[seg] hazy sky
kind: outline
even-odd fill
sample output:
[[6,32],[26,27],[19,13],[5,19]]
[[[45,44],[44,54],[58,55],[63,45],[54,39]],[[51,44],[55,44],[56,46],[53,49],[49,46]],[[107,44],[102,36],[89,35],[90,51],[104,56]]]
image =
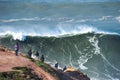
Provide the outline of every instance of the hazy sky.
[[12,2],[10,1],[15,2],[46,2],[53,3],[66,2],[107,2],[105,1],[109,2],[114,1],[112,2],[120,1],[120,0],[0,0],[0,2]]

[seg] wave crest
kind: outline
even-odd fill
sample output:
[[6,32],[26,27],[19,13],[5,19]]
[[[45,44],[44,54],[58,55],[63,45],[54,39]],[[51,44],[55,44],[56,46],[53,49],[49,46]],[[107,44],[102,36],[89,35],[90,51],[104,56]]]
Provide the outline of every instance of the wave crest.
[[37,17],[33,17],[35,18],[26,18],[14,19],[2,20],[0,21],[3,22],[7,22],[5,23],[11,22],[24,21],[34,21],[41,20]]
[[[0,28],[1,30],[0,35],[12,34],[10,35],[12,35],[14,40],[18,39],[20,40],[24,40],[27,38],[24,36],[34,36],[49,37],[64,37],[76,35],[88,33],[93,33],[108,34],[112,34],[119,35],[116,33],[106,32],[101,30],[97,30],[99,29],[92,27],[94,26],[82,25],[77,25],[73,27],[72,25],[66,24],[58,24],[57,27],[52,29],[48,27],[45,28],[41,27],[34,27],[34,26],[30,28],[23,28],[25,27],[21,28],[17,27],[12,27],[6,26],[5,29],[1,28]],[[36,31],[37,30],[39,31]]]
[[[70,23],[74,22],[78,23],[81,22],[82,23],[90,21],[94,22],[98,21],[102,21],[107,20],[110,18],[112,19],[114,17],[107,15],[109,16],[102,16],[97,18],[89,19],[81,19],[77,18],[79,19],[75,18],[61,17],[56,18],[46,17],[38,17],[24,18],[20,18],[6,19],[0,20],[0,22],[7,23],[15,22],[24,21],[45,21],[43,20],[48,21],[57,21],[65,23]],[[116,16],[116,20],[120,21],[119,20],[119,15],[117,18]]]
[[120,21],[120,16],[119,16],[115,18],[119,23]]

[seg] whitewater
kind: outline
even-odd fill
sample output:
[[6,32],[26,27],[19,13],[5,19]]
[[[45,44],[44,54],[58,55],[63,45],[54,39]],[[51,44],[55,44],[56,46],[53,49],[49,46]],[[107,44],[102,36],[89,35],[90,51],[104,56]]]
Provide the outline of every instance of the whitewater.
[[120,80],[120,58],[119,60],[120,52],[120,16],[120,1],[118,0],[102,0],[104,1],[92,0],[81,1],[75,0],[70,0],[69,2],[64,0],[60,0],[56,1],[52,0],[47,1],[47,0],[43,1],[35,0],[34,1],[30,0],[20,0],[22,1],[16,0],[10,0],[12,1],[6,0],[1,0],[0,3],[0,44],[8,48],[13,50],[13,47],[16,41],[18,41],[20,46],[20,51],[26,54],[31,47],[34,53],[39,50],[40,55],[44,54],[46,59],[45,61],[50,64],[53,65],[57,62],[59,63],[59,67],[62,68],[65,66],[70,66],[75,68],[83,72],[89,76],[91,80]]

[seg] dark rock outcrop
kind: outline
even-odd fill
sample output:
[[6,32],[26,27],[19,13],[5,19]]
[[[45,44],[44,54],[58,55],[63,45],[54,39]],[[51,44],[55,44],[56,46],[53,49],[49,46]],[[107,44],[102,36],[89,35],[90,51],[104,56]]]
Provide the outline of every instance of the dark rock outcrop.
[[89,76],[82,74],[84,73],[81,73],[77,71],[68,71],[64,73],[68,75],[73,79],[76,80],[89,80],[91,79],[87,77]]

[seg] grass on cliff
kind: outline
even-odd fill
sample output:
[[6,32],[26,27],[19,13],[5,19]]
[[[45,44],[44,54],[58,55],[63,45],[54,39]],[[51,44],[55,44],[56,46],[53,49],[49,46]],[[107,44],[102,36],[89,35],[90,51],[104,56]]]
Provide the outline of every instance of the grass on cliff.
[[40,67],[45,71],[51,74],[52,76],[57,77],[56,72],[51,66],[47,64],[37,60],[35,60],[34,63]]
[[40,78],[31,71],[33,70],[25,67],[14,67],[13,70],[15,71],[1,72],[0,75],[0,80],[42,80],[44,79]]
[[37,60],[27,57],[29,56],[25,56],[30,59],[30,61],[34,62],[36,65],[40,67],[45,71],[49,73],[53,76],[58,80],[60,80],[57,75],[56,72],[57,71],[53,69],[50,65],[40,61],[41,60]]
[[30,59],[30,61],[34,62],[37,66],[41,67],[43,70],[49,73],[54,76],[56,76],[55,70],[48,64],[45,63],[40,61],[41,60],[36,60],[32,58],[31,58],[27,55],[24,56],[29,59]]

